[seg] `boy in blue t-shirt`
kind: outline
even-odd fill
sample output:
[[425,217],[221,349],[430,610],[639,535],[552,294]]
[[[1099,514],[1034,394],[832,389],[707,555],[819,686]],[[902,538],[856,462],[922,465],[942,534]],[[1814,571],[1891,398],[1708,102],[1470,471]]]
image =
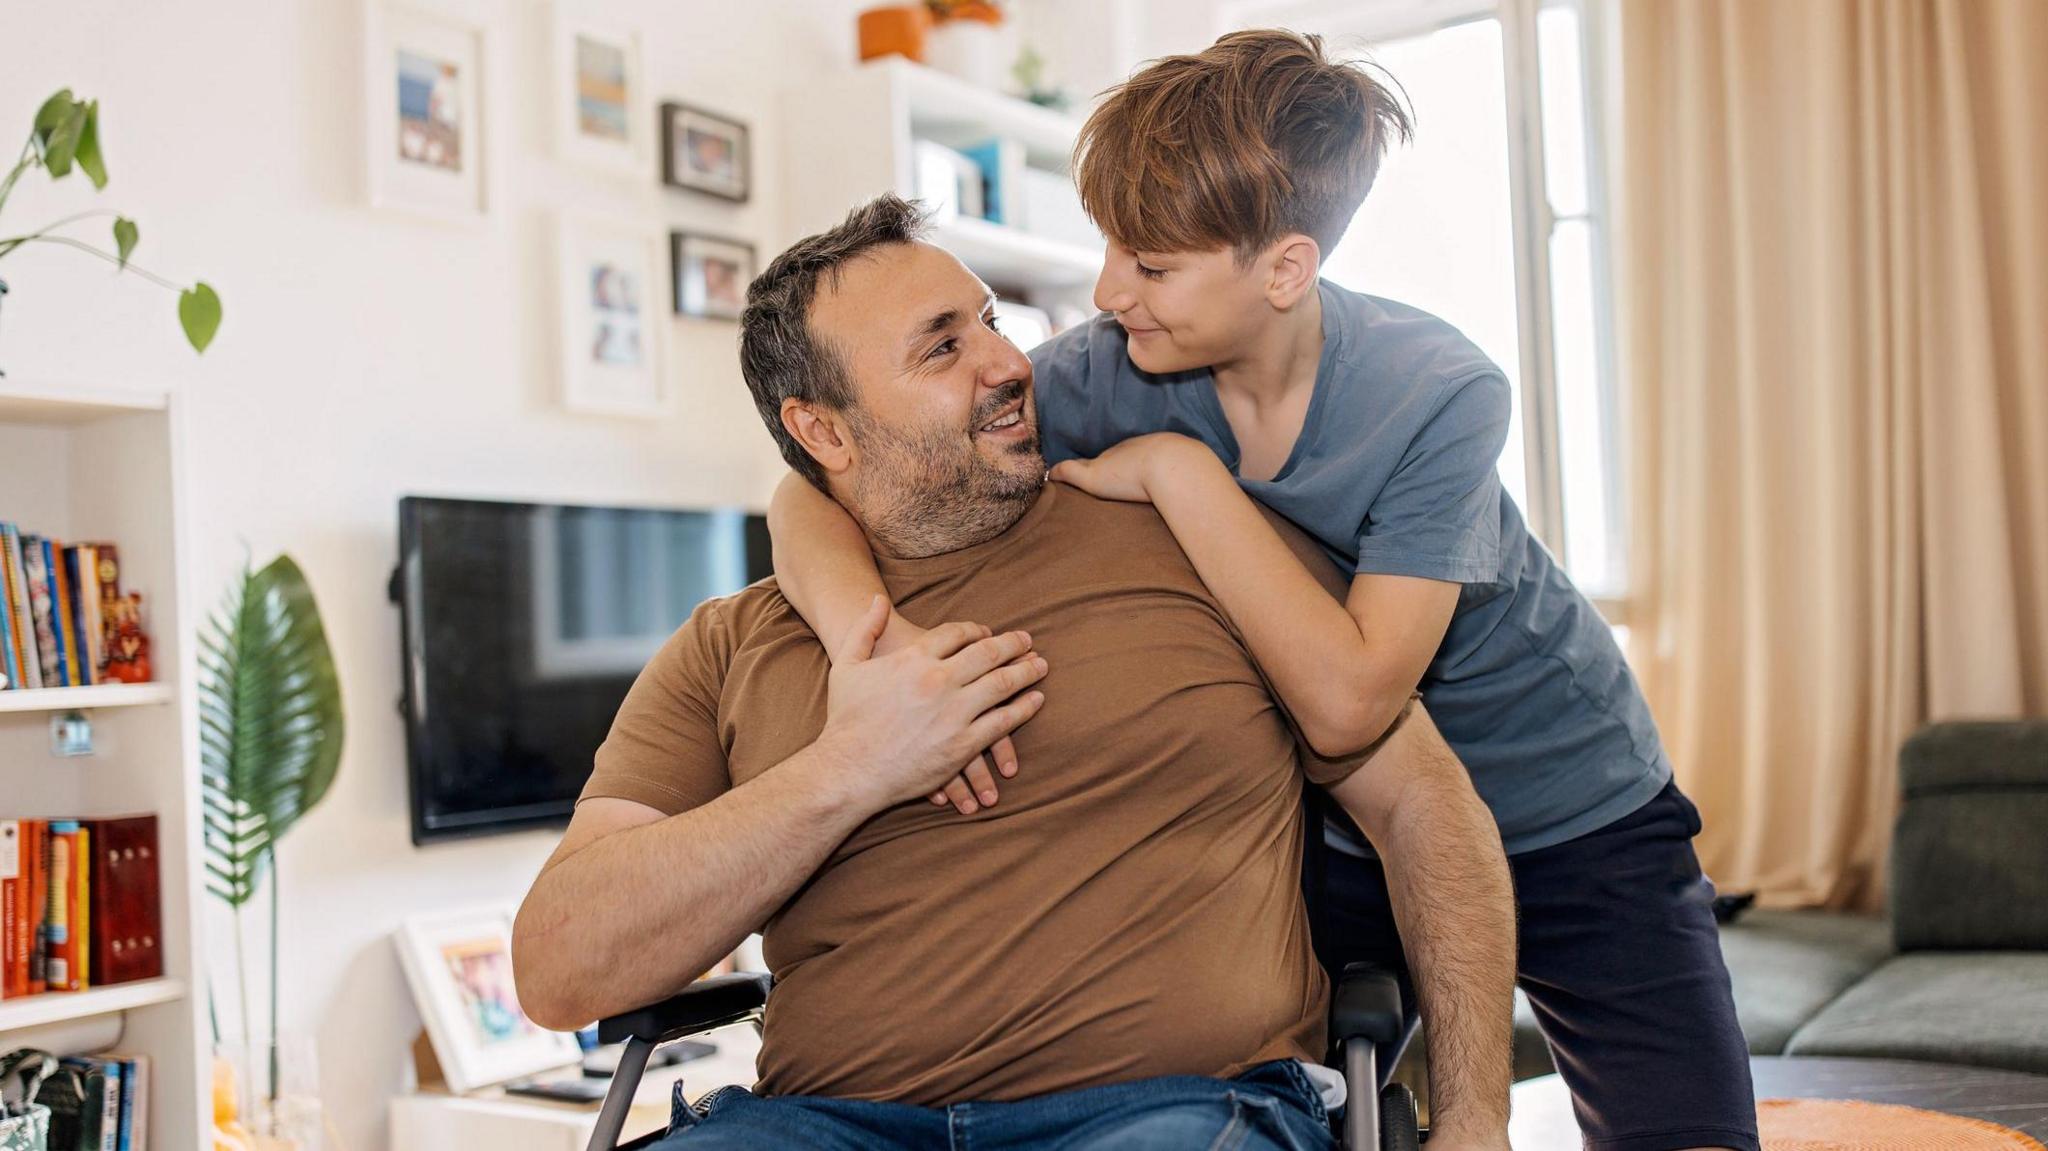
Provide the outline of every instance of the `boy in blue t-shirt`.
[[[1676,787],[1655,726],[1609,629],[1527,529],[1494,471],[1509,422],[1510,390],[1500,370],[1456,330],[1426,312],[1324,283],[1318,271],[1366,195],[1389,140],[1408,134],[1408,119],[1384,89],[1360,69],[1324,58],[1319,39],[1276,30],[1228,35],[1200,54],[1157,60],[1107,97],[1085,125],[1075,167],[1082,202],[1110,240],[1094,301],[1104,314],[1033,351],[1040,431],[1052,477],[1104,498],[1152,501],[1236,625],[1310,744],[1328,756],[1373,744],[1416,692],[1496,817],[1516,884],[1520,979],[1572,1094],[1589,1145],[1612,1151],[1758,1147],[1749,1069],[1704,879],[1691,846],[1699,815]],[[776,559],[784,591],[828,639],[858,615],[881,585],[867,554],[847,555],[844,511],[794,477],[776,494]],[[1406,966],[1384,870],[1351,829],[1331,826],[1323,953]],[[1505,1103],[1482,1070],[1492,1040],[1436,1033],[1430,1050],[1439,1139],[1462,1146],[1504,1145]],[[1256,511],[1255,498],[1312,534],[1353,581],[1344,604],[1328,596]],[[976,763],[949,792],[963,811],[993,799],[995,781]],[[993,750],[1000,775],[1017,770],[1007,743]]]

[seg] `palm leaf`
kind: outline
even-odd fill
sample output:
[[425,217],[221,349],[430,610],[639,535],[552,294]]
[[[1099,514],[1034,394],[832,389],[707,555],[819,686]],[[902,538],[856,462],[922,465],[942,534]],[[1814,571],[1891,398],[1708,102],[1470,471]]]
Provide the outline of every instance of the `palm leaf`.
[[243,570],[208,629],[202,632],[199,694],[203,846],[208,889],[237,909],[252,897],[277,841],[326,794],[338,770],[344,727],[338,678],[312,591],[294,560],[282,555],[258,572]]

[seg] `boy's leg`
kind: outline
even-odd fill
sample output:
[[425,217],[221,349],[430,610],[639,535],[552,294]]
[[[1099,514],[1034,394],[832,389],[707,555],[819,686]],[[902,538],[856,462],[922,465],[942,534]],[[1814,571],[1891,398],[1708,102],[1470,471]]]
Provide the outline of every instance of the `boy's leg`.
[[1701,872],[1690,841],[1701,825],[1693,805],[1672,784],[1633,814],[1573,841],[1510,858],[1520,909],[1520,980],[1546,1036],[1589,1148],[1598,1151],[1670,1151],[1706,1146],[1756,1151],[1759,1146],[1747,1048],[1738,1023],[1712,908],[1713,888]]

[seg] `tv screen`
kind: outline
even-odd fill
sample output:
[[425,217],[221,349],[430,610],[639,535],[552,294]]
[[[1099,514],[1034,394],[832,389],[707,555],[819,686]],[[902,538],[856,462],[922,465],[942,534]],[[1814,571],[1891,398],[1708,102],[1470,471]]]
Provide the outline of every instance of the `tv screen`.
[[772,572],[765,520],[738,510],[695,511],[584,507],[408,497],[400,501],[400,551],[393,591],[401,606],[404,692],[414,842],[565,823],[611,722],[636,675],[700,602],[737,591]]

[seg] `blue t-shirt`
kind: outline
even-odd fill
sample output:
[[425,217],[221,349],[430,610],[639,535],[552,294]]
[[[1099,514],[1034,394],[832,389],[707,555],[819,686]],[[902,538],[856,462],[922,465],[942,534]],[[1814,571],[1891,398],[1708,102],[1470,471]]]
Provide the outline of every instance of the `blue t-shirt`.
[[[1454,619],[1418,687],[1432,716],[1497,819],[1508,853],[1520,853],[1571,840],[1633,812],[1669,782],[1671,769],[1650,714],[1609,628],[1527,528],[1495,472],[1510,420],[1510,388],[1500,370],[1456,328],[1418,309],[1324,283],[1320,285],[1324,345],[1303,429],[1289,457],[1271,481],[1239,480],[1245,492],[1308,531],[1344,570],[1428,578],[1462,584]],[[1032,351],[1047,464],[1096,455],[1130,436],[1168,430],[1202,440],[1235,472],[1240,454],[1207,369],[1160,376],[1141,371],[1129,360],[1122,328],[1105,313]]]

